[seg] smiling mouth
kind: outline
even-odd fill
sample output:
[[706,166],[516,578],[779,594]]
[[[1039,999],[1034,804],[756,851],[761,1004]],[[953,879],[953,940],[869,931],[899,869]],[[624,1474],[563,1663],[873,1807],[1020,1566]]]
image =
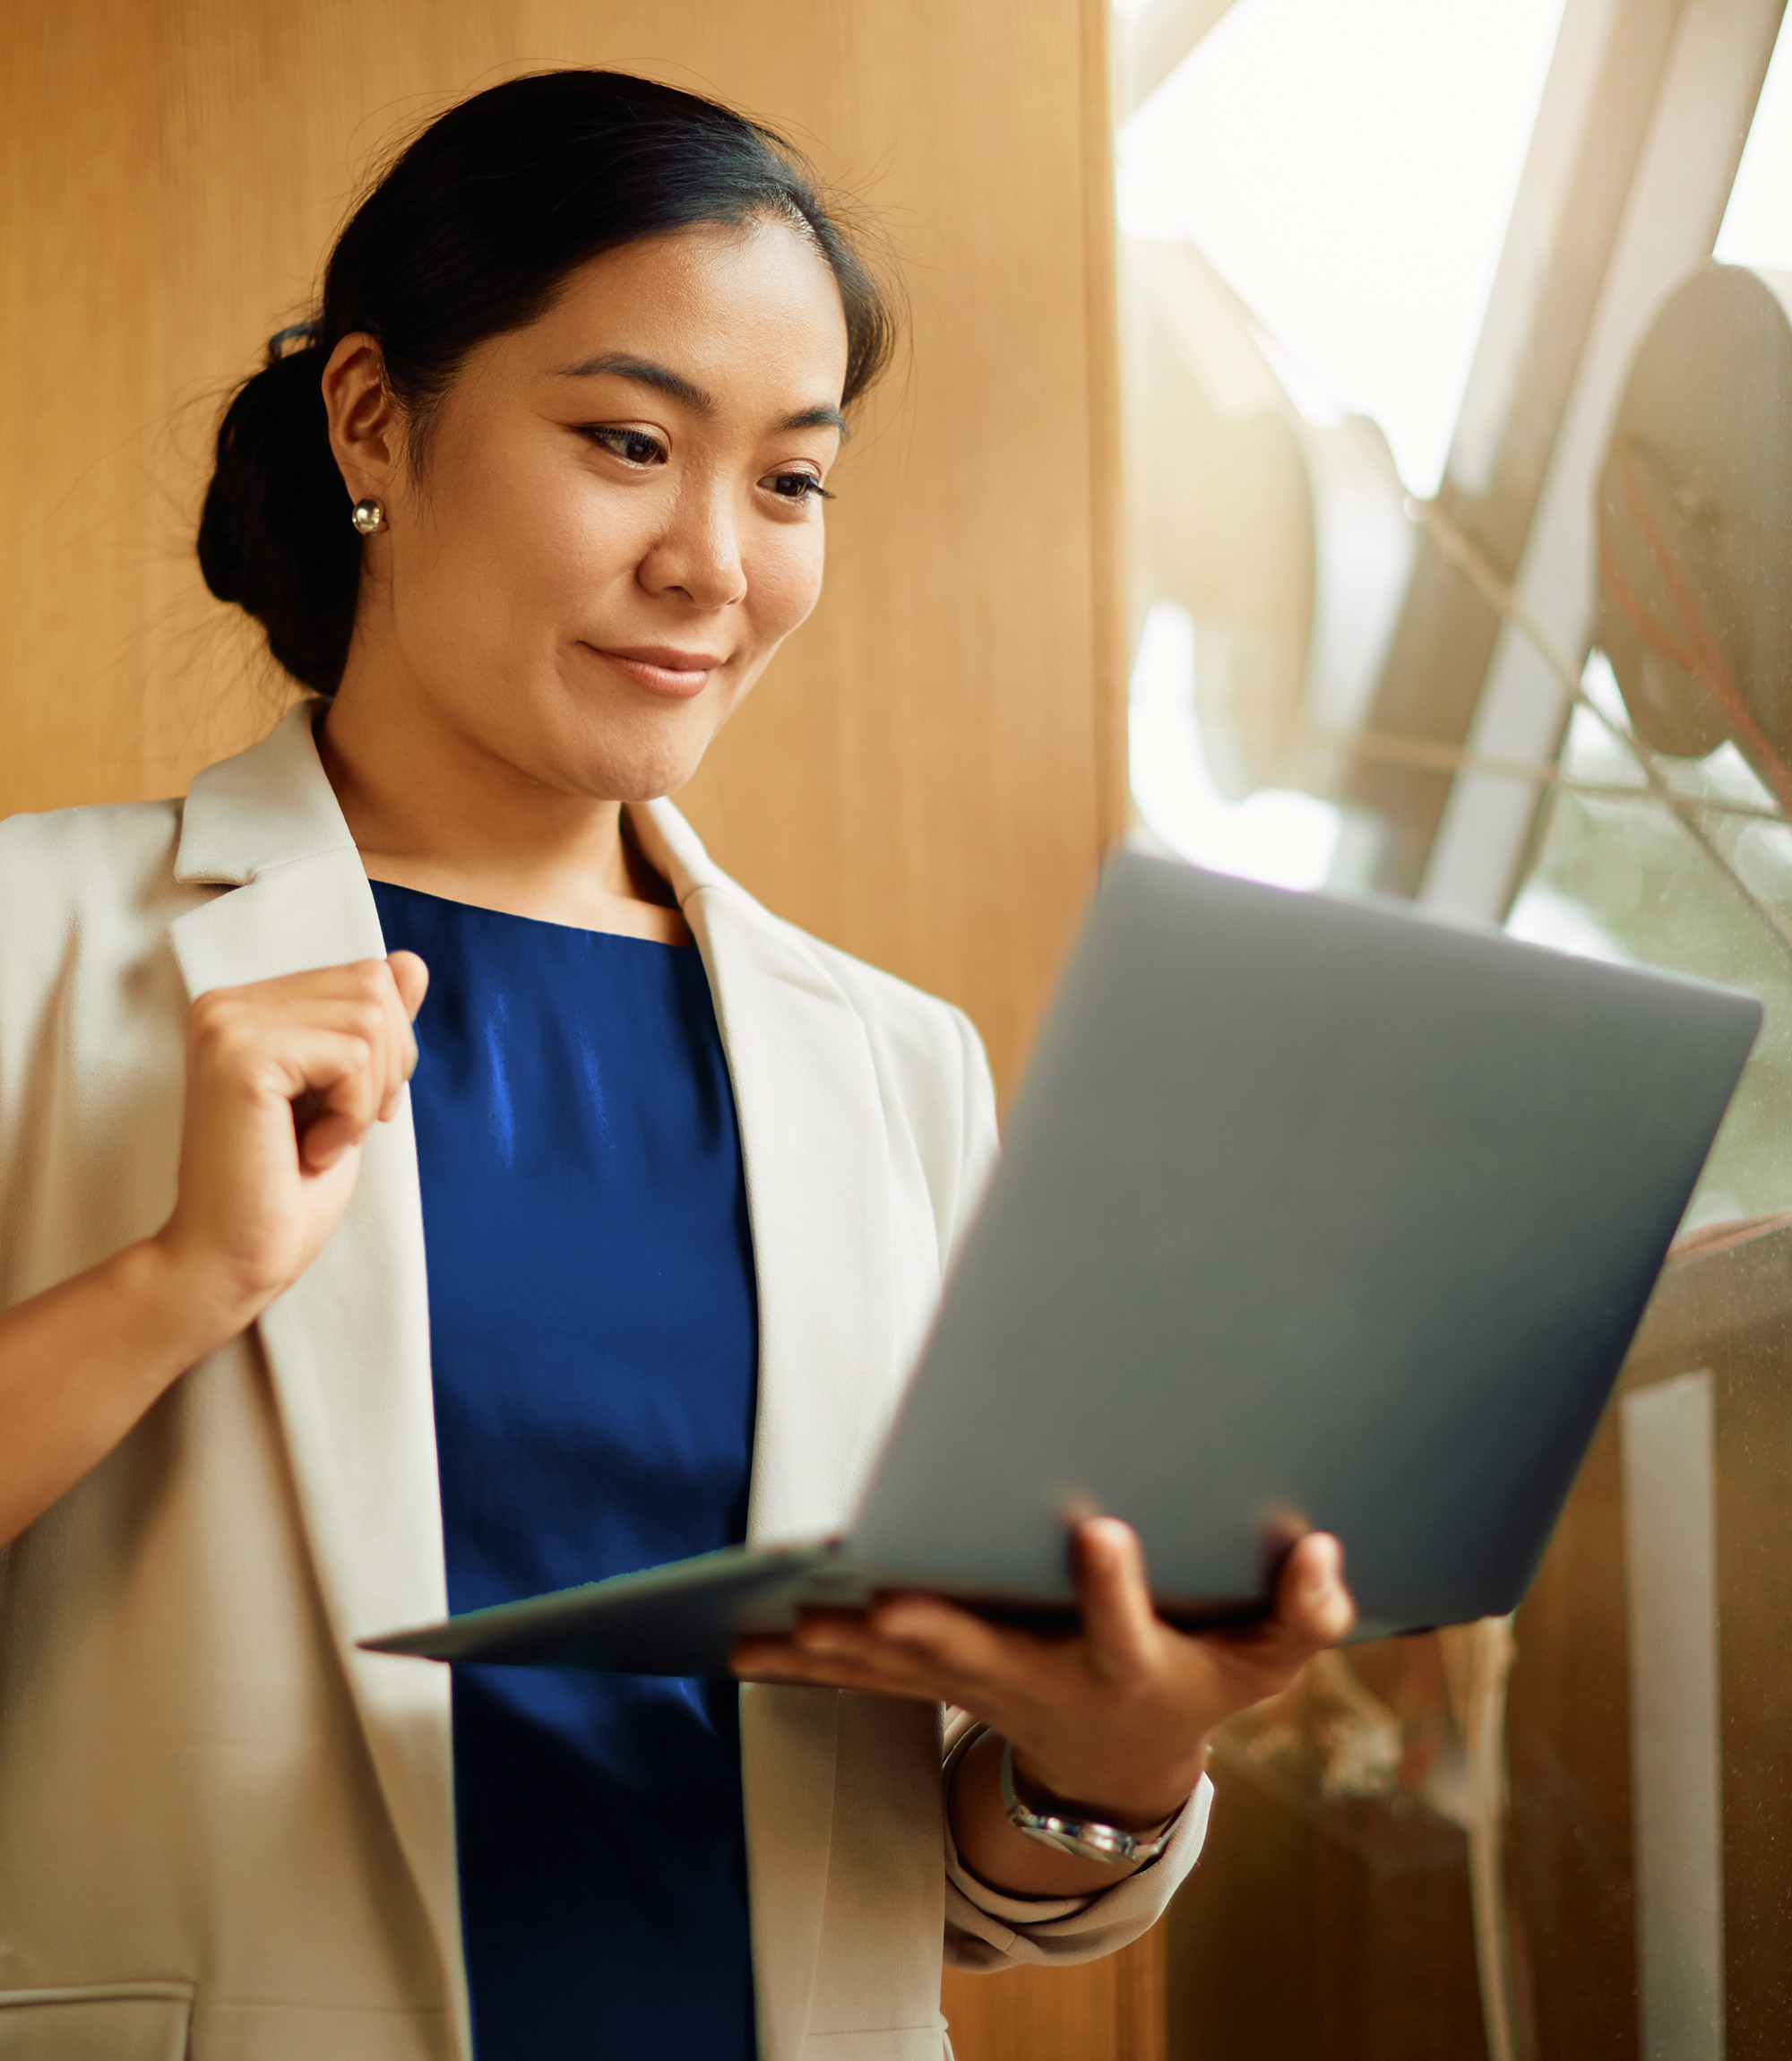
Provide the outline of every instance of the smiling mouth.
[[680,651],[675,648],[637,648],[631,650],[608,650],[586,643],[583,647],[633,684],[660,697],[686,700],[701,693],[713,671],[727,661],[709,653]]

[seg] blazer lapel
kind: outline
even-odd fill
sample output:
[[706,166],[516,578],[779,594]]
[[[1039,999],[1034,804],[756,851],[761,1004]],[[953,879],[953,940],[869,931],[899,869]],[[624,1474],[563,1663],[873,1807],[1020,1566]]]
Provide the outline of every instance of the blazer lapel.
[[[309,1270],[263,1315],[258,1328],[278,1404],[323,1603],[386,1802],[441,1945],[449,1990],[465,2021],[452,1827],[449,1670],[358,1651],[358,1637],[441,1617],[447,1608],[435,1440],[424,1249],[414,1136],[408,1097],[396,1117],[368,1134],[359,1178],[342,1223]],[[171,926],[171,939],[189,994],[384,954],[375,907],[359,858],[314,752],[308,703],[248,753],[200,775],[187,798],[177,875],[230,886]]]
[[[807,940],[767,913],[711,866],[694,835],[668,803],[630,811],[643,848],[672,883],[707,966],[737,1100],[760,1297],[760,1394],[748,1533],[754,1541],[823,1537],[844,1527],[886,1422],[898,1378],[890,1195],[891,1152],[881,1095],[863,1023]],[[808,2019],[828,1883],[840,1699],[829,1692],[748,1686],[742,1696],[743,1761],[762,2050],[775,2061],[798,2053]]]
[[892,1155],[883,1099],[864,1023],[807,938],[771,916],[712,866],[677,812],[663,802],[630,809],[644,850],[670,879],[705,962],[729,1068],[739,1124],[760,1298],[760,1391],[748,1535],[756,1542],[827,1536],[845,1526],[894,1399],[898,1326],[892,1260]]

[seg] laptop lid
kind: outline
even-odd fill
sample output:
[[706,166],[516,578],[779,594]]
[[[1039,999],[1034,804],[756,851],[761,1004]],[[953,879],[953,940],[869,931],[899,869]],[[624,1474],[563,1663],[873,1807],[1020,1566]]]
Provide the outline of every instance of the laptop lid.
[[1155,1591],[1172,1608],[1216,1616],[1261,1606],[1288,1530],[1319,1525],[1341,1536],[1366,1635],[1506,1611],[1521,1598],[1573,1478],[1756,1033],[1762,1012],[1753,998],[1675,977],[1573,958],[1393,905],[1300,895],[1129,852],[1109,861],[1007,1129],[1005,1154],[959,1259],[929,1343],[849,1536],[853,1558],[905,1582],[1049,1604],[1067,1598],[1064,1521],[1078,1508],[1118,1513],[1142,1532]]

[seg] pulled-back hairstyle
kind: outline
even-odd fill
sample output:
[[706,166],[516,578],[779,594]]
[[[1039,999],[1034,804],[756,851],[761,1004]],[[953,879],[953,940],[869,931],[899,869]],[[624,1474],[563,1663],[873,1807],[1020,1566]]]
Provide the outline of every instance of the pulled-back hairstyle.
[[803,227],[831,269],[842,298],[849,347],[842,405],[857,399],[888,362],[893,338],[891,316],[870,271],[821,198],[804,159],[776,134],[717,102],[630,75],[597,70],[566,70],[512,79],[452,108],[411,141],[356,210],[328,259],[319,315],[271,340],[265,365],[237,391],[221,420],[197,542],[207,587],[261,621],[274,659],[308,688],[332,694],[343,673],[355,613],[362,550],[330,444],[320,375],[343,335],[366,331],[380,343],[389,389],[418,430],[476,345],[543,315],[572,270],[602,253],[656,235],[708,223],[738,226],[771,215]]

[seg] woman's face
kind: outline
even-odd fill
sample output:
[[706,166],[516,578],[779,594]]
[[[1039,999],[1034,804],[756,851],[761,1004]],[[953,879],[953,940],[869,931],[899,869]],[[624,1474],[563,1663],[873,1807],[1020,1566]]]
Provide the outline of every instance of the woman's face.
[[605,799],[643,800],[680,788],[786,636],[807,617],[820,594],[823,562],[823,482],[839,449],[848,337],[831,272],[806,233],[769,219],[743,229],[704,226],[621,247],[581,267],[545,316],[476,349],[430,418],[417,462],[407,461],[395,427],[380,433],[381,395],[370,384],[359,418],[347,361],[331,405],[338,453],[352,493],[379,496],[390,527],[368,542],[349,679],[359,664],[461,738],[553,789]]

